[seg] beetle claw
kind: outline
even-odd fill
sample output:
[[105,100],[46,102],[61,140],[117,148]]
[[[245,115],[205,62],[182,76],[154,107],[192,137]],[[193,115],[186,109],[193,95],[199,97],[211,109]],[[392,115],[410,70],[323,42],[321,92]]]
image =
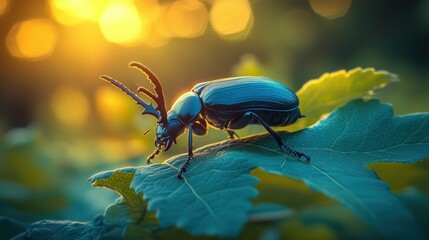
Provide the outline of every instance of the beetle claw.
[[[282,145],[280,147],[282,151],[282,152],[290,154],[296,157],[301,161],[302,161],[307,164],[310,163],[310,157],[304,153],[294,150],[288,147],[288,146]],[[302,159],[303,156],[306,159]]]
[[188,167],[190,163],[191,158],[188,158],[185,162],[180,168],[178,171],[177,175],[176,175],[179,179],[183,179],[183,173],[185,173],[186,172]]
[[310,157],[307,155],[303,153],[302,152],[300,157],[299,155],[300,161],[302,156],[305,158],[304,163],[309,164],[310,162]]
[[179,169],[177,175],[176,175],[179,180],[180,178],[180,180],[184,178],[182,176],[185,171],[186,173],[186,169],[181,169],[183,168]]
[[177,175],[178,179],[183,179],[183,175],[187,170],[188,165],[184,165],[187,163],[183,164],[179,170],[178,171]]

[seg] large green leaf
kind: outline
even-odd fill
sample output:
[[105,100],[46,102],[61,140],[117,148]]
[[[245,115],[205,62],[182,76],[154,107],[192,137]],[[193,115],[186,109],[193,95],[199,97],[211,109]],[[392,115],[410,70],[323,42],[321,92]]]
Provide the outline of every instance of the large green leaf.
[[311,128],[290,134],[286,133],[281,134],[285,142],[291,147],[304,152],[311,156],[311,164],[306,164],[280,152],[273,139],[266,135],[255,136],[238,140],[226,141],[201,148],[195,152],[195,157],[184,179],[180,180],[175,177],[178,168],[186,160],[186,155],[176,156],[163,163],[139,168],[136,172],[131,187],[138,193],[145,193],[144,197],[149,203],[148,209],[157,212],[157,216],[162,226],[179,226],[194,234],[204,234],[224,236],[236,236],[246,221],[248,212],[251,208],[250,199],[256,196],[256,192],[252,186],[257,182],[255,178],[249,175],[249,171],[257,167],[270,173],[289,176],[303,181],[313,189],[332,197],[351,209],[355,214],[389,238],[422,238],[421,233],[416,225],[413,217],[390,191],[388,186],[380,180],[374,172],[364,166],[370,163],[387,161],[411,163],[429,156],[429,114],[414,114],[400,117],[394,116],[390,105],[384,105],[375,100],[367,102],[356,100],[334,112],[327,118]]
[[372,68],[356,68],[348,71],[342,70],[331,73],[326,73],[317,79],[311,80],[304,84],[302,88],[297,93],[300,103],[300,110],[306,117],[301,119],[295,124],[284,128],[290,131],[300,130],[312,125],[327,114],[353,100],[364,97],[371,97],[376,89],[381,88],[390,83],[398,80],[398,76],[385,71],[376,71]]

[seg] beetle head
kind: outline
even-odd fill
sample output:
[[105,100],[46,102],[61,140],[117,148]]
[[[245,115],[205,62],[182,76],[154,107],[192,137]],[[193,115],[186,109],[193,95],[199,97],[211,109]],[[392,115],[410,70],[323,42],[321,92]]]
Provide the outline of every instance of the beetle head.
[[176,138],[185,131],[181,123],[175,119],[169,119],[169,120],[167,124],[159,123],[157,125],[156,131],[155,146],[158,148],[162,148],[163,151],[168,151],[172,144],[172,143],[176,143]]

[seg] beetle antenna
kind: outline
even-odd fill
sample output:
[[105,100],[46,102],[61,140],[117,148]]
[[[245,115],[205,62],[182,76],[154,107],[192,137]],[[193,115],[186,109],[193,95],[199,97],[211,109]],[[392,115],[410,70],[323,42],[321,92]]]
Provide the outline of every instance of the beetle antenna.
[[159,80],[155,74],[148,68],[140,63],[136,62],[132,62],[128,65],[137,69],[144,73],[149,81],[154,85],[154,88],[156,95],[152,93],[147,89],[143,87],[138,87],[138,92],[141,92],[150,98],[154,100],[157,105],[156,110],[158,110],[160,114],[160,118],[159,118],[158,122],[166,124],[167,122],[167,113],[165,104],[165,100],[162,88],[162,86]]
[[137,92],[142,93],[151,99],[156,102],[157,100],[157,96],[152,93],[147,89],[144,87],[140,86],[137,88]]
[[106,75],[101,75],[100,78],[111,83],[113,85],[120,89],[133,98],[137,103],[138,104],[144,107],[145,110],[144,110],[142,114],[148,114],[153,116],[157,118],[158,120],[160,117],[160,112],[156,110],[154,106],[150,103],[148,104],[146,103],[141,99],[133,92],[126,87],[121,83],[110,77]]

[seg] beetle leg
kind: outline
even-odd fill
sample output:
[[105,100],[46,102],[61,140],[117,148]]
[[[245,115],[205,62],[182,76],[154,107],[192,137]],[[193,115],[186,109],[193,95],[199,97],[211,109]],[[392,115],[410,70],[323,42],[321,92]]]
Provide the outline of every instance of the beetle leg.
[[260,124],[264,126],[264,127],[270,134],[275,140],[279,147],[281,151],[286,153],[291,154],[297,157],[301,160],[301,156],[305,158],[305,160],[302,160],[306,163],[310,163],[310,157],[307,155],[301,152],[295,150],[291,148],[284,144],[280,136],[266,123],[259,116],[252,112],[248,112],[244,115],[246,116],[250,116],[257,120]]
[[183,179],[182,178],[183,173],[187,171],[187,169],[189,166],[191,160],[194,156],[193,151],[192,134],[192,123],[190,123],[189,126],[188,144],[188,157],[184,164],[182,164],[182,165],[178,171],[177,176],[179,179]]
[[228,139],[239,139],[239,138],[238,134],[234,133],[236,132],[232,130],[226,130],[228,134]]
[[160,150],[160,147],[158,147],[147,159],[147,163],[148,165],[152,164],[151,160],[155,158],[155,156],[159,154]]

